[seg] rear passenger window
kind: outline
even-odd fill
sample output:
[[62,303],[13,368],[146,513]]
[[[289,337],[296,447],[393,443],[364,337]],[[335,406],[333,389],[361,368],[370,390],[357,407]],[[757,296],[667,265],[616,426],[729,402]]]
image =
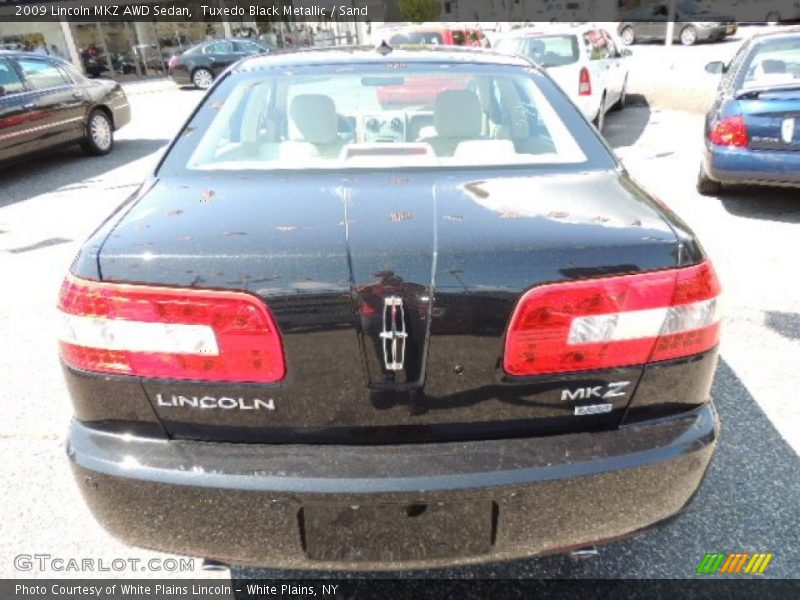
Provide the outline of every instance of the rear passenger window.
[[35,90],[39,90],[61,86],[71,83],[63,72],[55,65],[46,60],[27,59],[18,59],[18,63],[30,87]]
[[0,59],[0,85],[3,89],[4,95],[22,92],[24,88],[23,82],[9,61]]

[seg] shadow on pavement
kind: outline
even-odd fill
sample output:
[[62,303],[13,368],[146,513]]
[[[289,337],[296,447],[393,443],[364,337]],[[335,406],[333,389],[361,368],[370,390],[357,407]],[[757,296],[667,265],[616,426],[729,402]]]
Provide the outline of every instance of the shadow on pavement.
[[718,197],[727,211],[736,216],[793,223],[800,223],[800,195],[797,189],[772,187],[750,186],[723,187]]
[[[75,186],[90,189],[93,184],[92,179],[153,153],[166,146],[168,139],[118,139],[110,155],[98,157],[87,157],[77,145],[67,147],[44,154],[26,158],[22,162],[0,167],[0,183],[2,190],[0,197],[0,208],[66,187]],[[119,182],[129,184],[135,182]]]
[[628,106],[622,110],[608,113],[605,122],[603,136],[611,147],[615,149],[632,146],[637,142],[644,132],[651,118],[651,109],[647,100],[642,94],[628,94]]
[[794,340],[800,339],[800,314],[780,311],[767,311],[765,323],[767,327],[779,334],[789,339]]
[[[800,519],[800,459],[775,429],[748,391],[727,363],[720,361],[712,391],[722,424],[720,443],[706,477],[693,501],[676,519],[634,537],[600,546],[598,558],[575,559],[563,554],[508,562],[438,570],[376,573],[360,572],[284,571],[233,566],[230,573],[233,579],[268,578],[466,578],[694,578],[696,569],[706,552],[774,552],[775,556],[762,578],[791,578],[796,576],[800,550],[796,527]],[[629,498],[632,513],[636,509],[637,497]]]

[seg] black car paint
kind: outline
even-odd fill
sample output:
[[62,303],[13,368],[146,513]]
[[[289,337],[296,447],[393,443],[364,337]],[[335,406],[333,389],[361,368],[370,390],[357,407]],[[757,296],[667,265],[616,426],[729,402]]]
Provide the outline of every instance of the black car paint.
[[[111,118],[115,130],[130,122],[131,112],[125,93],[117,82],[106,80],[89,80],[77,77],[63,66],[63,60],[22,53],[0,53],[0,60],[8,61],[26,85],[23,91],[0,96],[0,163],[10,162],[31,154],[79,142],[86,136],[89,115],[95,109],[105,110]],[[71,83],[56,87],[36,90],[29,85],[17,63],[18,58],[45,61],[56,66]]]
[[[249,291],[265,300],[279,324],[287,360],[287,378],[274,385],[179,382],[93,374],[64,369],[76,412],[68,449],[87,501],[106,528],[130,542],[233,562],[321,568],[395,568],[486,561],[552,551],[634,532],[677,513],[689,500],[701,481],[715,445],[718,425],[708,395],[716,363],[716,350],[685,359],[592,372],[536,377],[510,377],[501,369],[505,328],[518,297],[532,286],[550,282],[674,268],[699,263],[705,255],[688,227],[630,178],[550,79],[541,84],[573,130],[594,140],[591,167],[465,169],[183,174],[165,159],[157,173],[91,236],[72,265],[73,275],[92,280]],[[342,518],[341,506],[387,507],[356,522],[349,534],[366,538],[385,525],[393,536],[410,528],[400,508],[431,506],[431,530],[449,540],[436,508],[440,502],[473,522],[476,537],[490,535],[487,545],[418,555],[412,539],[402,539],[394,557],[351,554],[358,540],[321,535],[321,523]],[[406,380],[394,381],[378,368],[374,316],[362,309],[388,293],[401,295],[415,313],[411,341],[414,366]],[[158,395],[274,398],[275,411],[199,411],[158,405]],[[562,390],[630,381],[607,415],[574,416],[575,402],[563,400]],[[530,194],[535,215],[498,214],[485,204],[504,195]],[[119,514],[119,504],[142,507],[136,517]],[[179,152],[180,135],[167,153]]]

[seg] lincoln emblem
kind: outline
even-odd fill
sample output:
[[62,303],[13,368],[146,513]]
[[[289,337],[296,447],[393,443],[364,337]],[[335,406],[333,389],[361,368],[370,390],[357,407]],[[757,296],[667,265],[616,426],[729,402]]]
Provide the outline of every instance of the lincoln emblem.
[[383,327],[380,336],[382,342],[385,366],[388,371],[399,371],[403,369],[405,349],[407,335],[405,324],[403,302],[401,298],[396,296],[392,296],[384,298]]

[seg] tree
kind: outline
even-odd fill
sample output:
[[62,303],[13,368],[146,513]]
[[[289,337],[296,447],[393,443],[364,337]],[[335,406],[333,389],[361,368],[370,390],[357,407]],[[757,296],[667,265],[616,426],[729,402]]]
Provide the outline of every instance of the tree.
[[411,22],[418,23],[429,21],[435,21],[439,16],[441,12],[441,5],[435,0],[397,0],[398,6],[401,12],[406,19]]

